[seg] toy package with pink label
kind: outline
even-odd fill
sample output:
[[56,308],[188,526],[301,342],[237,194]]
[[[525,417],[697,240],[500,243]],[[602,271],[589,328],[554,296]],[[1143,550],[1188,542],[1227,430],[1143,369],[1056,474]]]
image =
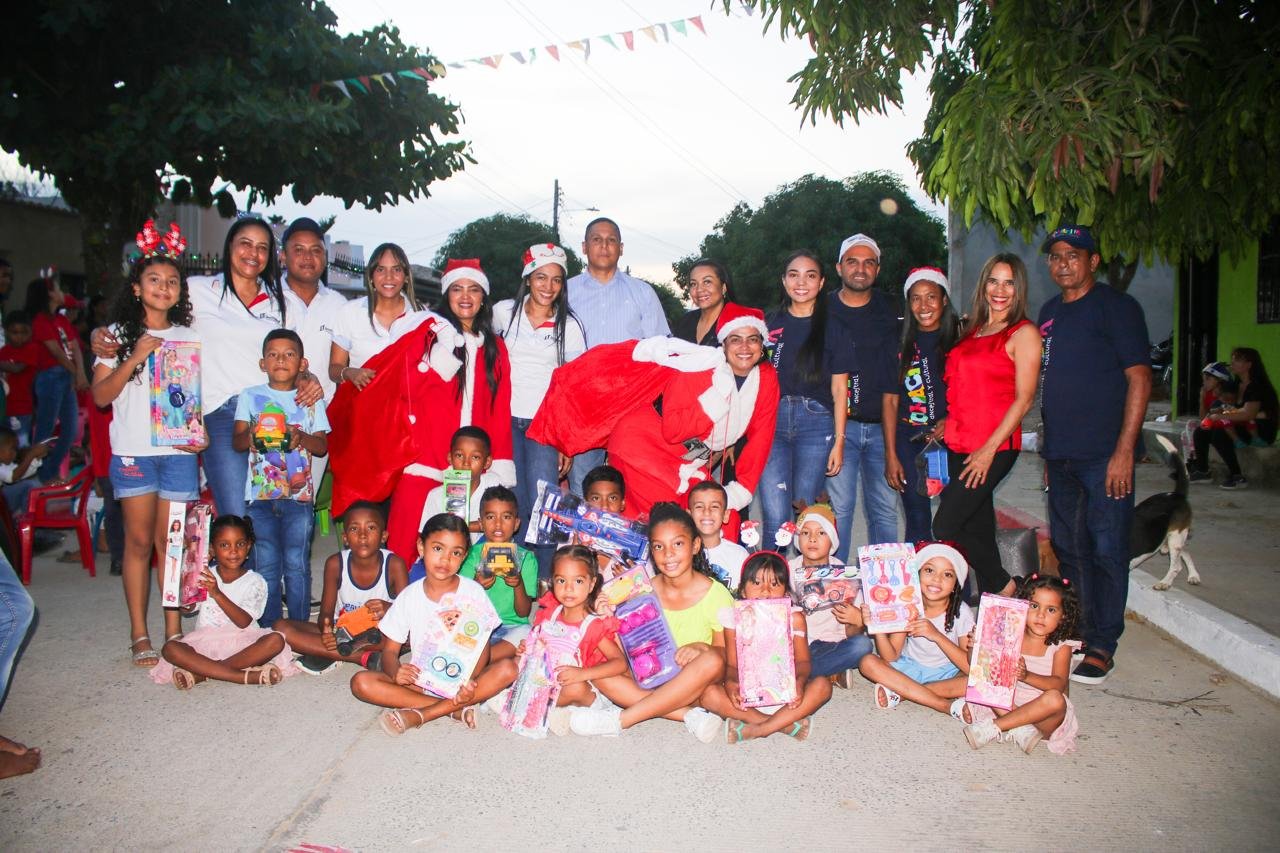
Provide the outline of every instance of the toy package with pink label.
[[187,446],[201,444],[206,440],[202,418],[200,383],[201,350],[198,342],[165,340],[149,358],[150,365],[151,441],[152,446]]
[[169,504],[169,513],[166,523],[165,551],[163,556],[162,577],[162,607],[175,608],[182,605],[182,586],[184,543],[184,527],[186,519],[186,503],[174,501]]
[[841,603],[855,603],[861,589],[860,570],[857,565],[840,565],[800,566],[791,568],[791,589],[798,605],[808,614],[832,608]]
[[864,601],[871,613],[866,630],[870,635],[905,631],[908,624],[923,615],[923,605],[920,593],[914,547],[909,543],[886,543],[858,547],[858,557]]
[[677,674],[679,668],[675,661],[676,643],[662,612],[661,605],[655,594],[646,594],[630,598],[617,607],[615,614],[619,624],[618,637],[638,685],[645,689],[653,689],[667,682]]
[[741,600],[734,603],[734,624],[739,688],[742,707],[749,708],[783,705],[796,699],[794,652],[791,628],[791,600],[787,598]]
[[545,641],[540,625],[532,630],[525,642],[525,650],[520,659],[517,676],[499,713],[499,724],[508,731],[538,740],[546,737],[550,709],[554,707],[560,690],[555,673],[555,654]]
[[491,607],[484,609],[468,597],[448,593],[440,601],[440,608],[429,629],[421,635],[415,635],[415,643],[422,635],[421,648],[414,649],[412,662],[420,671],[417,684],[430,694],[442,698],[453,698],[470,677],[488,641],[489,635],[501,622]]
[[185,607],[205,600],[208,592],[198,584],[202,571],[209,565],[209,543],[211,523],[213,518],[213,506],[203,503],[195,503],[187,512],[185,518],[185,546],[181,584],[181,604]]
[[965,697],[967,701],[1003,710],[1012,709],[1017,681],[1017,668],[1022,655],[1022,646],[1029,606],[1029,601],[984,593],[981,597],[974,635],[974,647],[972,651],[968,683]]

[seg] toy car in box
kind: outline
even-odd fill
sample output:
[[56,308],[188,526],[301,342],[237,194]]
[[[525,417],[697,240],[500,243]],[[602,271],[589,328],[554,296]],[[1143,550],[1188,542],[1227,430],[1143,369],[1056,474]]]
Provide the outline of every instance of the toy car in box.
[[639,560],[647,559],[649,542],[647,525],[640,521],[627,519],[620,515],[590,506],[581,497],[552,487],[544,481],[539,481],[539,493],[532,512],[526,540],[529,544],[557,546],[576,543],[608,555]]

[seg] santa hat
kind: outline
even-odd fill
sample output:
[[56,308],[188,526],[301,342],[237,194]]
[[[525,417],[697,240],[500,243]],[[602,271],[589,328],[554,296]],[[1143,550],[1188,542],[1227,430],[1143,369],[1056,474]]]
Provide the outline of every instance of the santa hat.
[[828,536],[831,541],[833,551],[839,547],[840,541],[835,524],[835,516],[830,506],[826,504],[816,504],[808,506],[798,520],[798,528],[809,522],[816,523]]
[[916,551],[916,559],[917,567],[923,567],[931,558],[940,557],[948,561],[952,566],[955,572],[958,587],[962,587],[967,579],[969,568],[967,561],[961,553],[951,546],[941,543],[931,543]]
[[441,279],[441,291],[445,291],[456,281],[465,279],[474,281],[479,284],[487,295],[491,289],[487,277],[480,267],[480,259],[449,259]]
[[565,251],[557,245],[549,243],[532,245],[525,253],[523,257],[523,268],[522,277],[527,277],[541,267],[551,264],[558,264],[567,274],[567,260]]
[[759,332],[764,340],[768,340],[769,331],[764,319],[763,312],[757,309],[740,305],[730,302],[725,302],[717,321],[717,339],[722,344],[731,333],[743,328],[750,328]]
[[926,266],[911,270],[904,284],[904,297],[909,297],[909,290],[914,283],[921,281],[931,282],[941,287],[945,295],[950,296],[949,283],[945,274],[942,270],[936,267]]

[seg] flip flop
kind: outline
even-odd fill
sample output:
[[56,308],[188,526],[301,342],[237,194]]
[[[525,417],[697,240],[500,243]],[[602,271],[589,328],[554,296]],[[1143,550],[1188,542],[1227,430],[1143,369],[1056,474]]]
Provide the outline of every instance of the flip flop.
[[388,736],[399,736],[405,733],[409,728],[401,715],[411,711],[419,716],[419,723],[414,728],[419,727],[425,723],[425,717],[420,710],[412,708],[385,710],[379,717],[379,725]]
[[185,691],[190,690],[197,684],[192,673],[182,668],[175,667],[172,674],[172,682],[177,689]]
[[128,647],[128,651],[132,652],[132,661],[135,666],[146,668],[151,668],[158,664],[160,659],[160,653],[154,649],[147,649],[139,651],[134,648],[140,643],[144,641],[150,643],[149,637],[145,634],[134,639]]
[[967,707],[966,699],[962,697],[954,700],[950,707],[949,712],[951,716],[965,725],[971,724],[973,721],[971,712],[968,719],[964,718]]
[[744,741],[742,733],[746,726],[745,722],[729,719],[725,719],[725,732],[726,742],[731,745],[735,745]]
[[897,707],[901,700],[901,697],[893,691],[881,684],[876,682],[873,693],[873,702],[876,708],[880,710],[891,710]]
[[790,737],[799,742],[806,740],[812,734],[812,717],[807,717],[792,724],[791,728],[785,732]]

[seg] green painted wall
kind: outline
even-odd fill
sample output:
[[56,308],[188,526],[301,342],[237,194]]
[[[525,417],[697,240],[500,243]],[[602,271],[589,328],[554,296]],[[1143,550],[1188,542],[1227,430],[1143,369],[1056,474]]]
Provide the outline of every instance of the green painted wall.
[[1258,349],[1270,374],[1280,370],[1280,323],[1257,324],[1257,311],[1258,245],[1255,241],[1243,256],[1234,260],[1223,253],[1219,263],[1218,336],[1218,359],[1227,361],[1234,346],[1249,346]]

